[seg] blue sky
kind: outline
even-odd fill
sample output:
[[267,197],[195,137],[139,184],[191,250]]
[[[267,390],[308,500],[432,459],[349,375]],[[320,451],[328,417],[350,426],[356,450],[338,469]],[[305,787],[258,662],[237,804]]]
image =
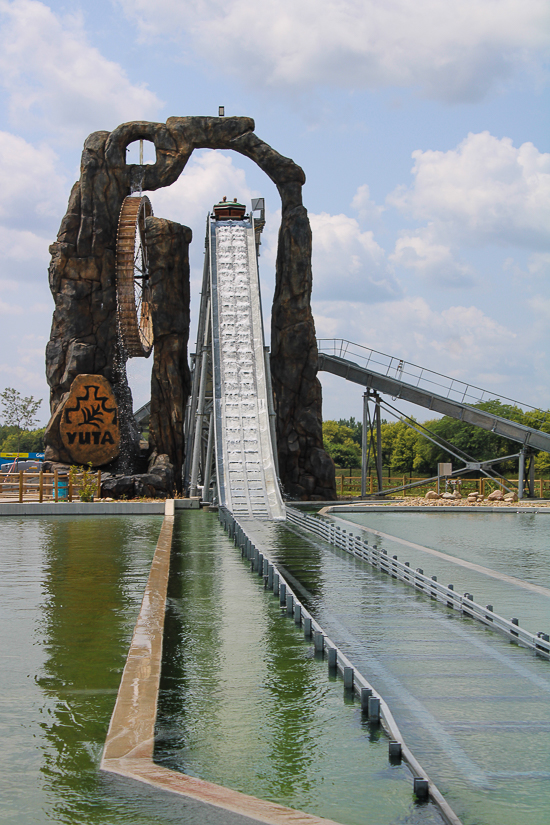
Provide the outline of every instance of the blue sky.
[[[550,323],[550,170],[548,68],[550,8],[546,0],[393,0],[265,0],[261,3],[172,0],[105,0],[67,4],[0,0],[0,240],[3,250],[0,278],[0,309],[3,337],[0,384],[47,399],[43,362],[53,306],[47,284],[48,246],[55,238],[78,167],[82,143],[89,133],[136,119],[164,121],[168,116],[215,115],[221,103],[227,114],[253,116],[258,136],[305,168],[304,199],[314,231],[314,313],[319,337],[343,337],[529,403],[550,407],[549,327]],[[245,199],[263,194],[269,211],[260,260],[265,311],[270,308],[280,202],[274,186],[255,166],[235,153],[196,152],[176,185],[151,195],[155,214],[188,224],[194,231],[191,260],[194,307],[200,287],[206,210],[223,195]],[[325,418],[361,414],[361,389],[322,375]],[[129,370],[136,406],[147,400],[150,363],[133,358]]]

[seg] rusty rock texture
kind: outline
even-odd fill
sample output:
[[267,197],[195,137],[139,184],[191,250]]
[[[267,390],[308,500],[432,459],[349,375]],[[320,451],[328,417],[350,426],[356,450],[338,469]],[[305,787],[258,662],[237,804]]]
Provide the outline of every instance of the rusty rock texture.
[[191,389],[187,353],[190,319],[189,246],[192,236],[191,229],[165,219],[151,217],[146,220],[146,232],[150,279],[154,341],[149,432],[149,447],[157,453],[167,455],[174,468],[177,488],[181,492],[181,472],[184,456],[183,420],[188,397]]
[[[301,168],[275,151],[254,134],[254,121],[248,118],[173,117],[164,123],[134,122],[121,125],[112,132],[95,132],[86,140],[82,156],[80,180],[73,187],[67,212],[51,250],[50,285],[55,303],[51,335],[46,352],[46,370],[53,418],[77,373],[103,374],[111,383],[121,411],[121,449],[129,464],[137,449],[137,433],[131,420],[131,395],[127,384],[124,357],[117,346],[115,264],[117,223],[123,199],[130,193],[130,182],[141,175],[143,191],[152,191],[171,184],[177,179],[195,148],[232,149],[252,159],[275,183],[282,199],[282,219],[277,260],[275,294],[272,317],[272,367],[281,481],[288,495],[301,499],[335,499],[334,465],[322,445],[321,390],[317,377],[317,351],[313,318],[310,307],[311,281],[311,233],[301,193],[305,177]],[[126,147],[139,138],[152,141],[156,149],[156,164],[139,167],[126,164]],[[55,435],[53,431],[46,441],[49,460],[57,460]]]

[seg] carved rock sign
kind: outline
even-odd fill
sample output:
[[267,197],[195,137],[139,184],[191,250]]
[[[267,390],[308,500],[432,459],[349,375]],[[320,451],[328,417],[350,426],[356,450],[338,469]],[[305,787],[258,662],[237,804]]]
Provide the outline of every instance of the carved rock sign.
[[100,466],[109,463],[118,455],[120,446],[120,436],[118,407],[110,384],[104,377],[97,375],[81,374],[74,379],[69,396],[63,406],[60,424],[60,435],[65,448],[75,463],[85,465],[91,462],[93,466]]

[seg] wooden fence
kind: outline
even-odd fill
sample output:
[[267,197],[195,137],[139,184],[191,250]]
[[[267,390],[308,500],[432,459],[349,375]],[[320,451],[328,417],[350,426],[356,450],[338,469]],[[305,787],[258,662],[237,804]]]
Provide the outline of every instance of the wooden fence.
[[13,473],[0,473],[0,500],[24,502],[34,501],[39,502],[52,502],[80,500],[80,496],[84,486],[91,486],[90,482],[93,480],[94,486],[94,495],[100,498],[101,480],[101,471],[94,473],[79,473],[69,474],[37,472],[27,472],[21,471]]
[[[478,492],[485,496],[497,489],[501,489],[505,493],[509,492],[500,480],[483,477],[477,478],[459,479],[460,483],[458,487],[463,497],[472,492]],[[337,470],[336,482],[337,493],[340,497],[361,496],[361,476],[339,475]],[[406,475],[383,477],[383,490],[388,490],[408,484],[422,482],[422,477],[411,477]],[[399,497],[408,496],[415,497],[424,496],[427,490],[437,490],[437,481],[432,480],[418,486],[393,493]],[[550,497],[550,479],[535,479],[535,495],[542,499]],[[379,491],[376,477],[371,476],[366,478],[366,495],[374,495]],[[513,490],[517,490],[518,478],[511,478],[507,486]],[[445,492],[445,480],[441,479],[440,491]],[[454,491],[454,487],[449,484],[449,491]]]

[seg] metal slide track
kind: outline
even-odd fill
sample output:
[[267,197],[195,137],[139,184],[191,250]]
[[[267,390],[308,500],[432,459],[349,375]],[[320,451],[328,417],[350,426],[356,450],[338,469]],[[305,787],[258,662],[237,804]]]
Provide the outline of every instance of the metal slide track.
[[213,392],[214,427],[219,504],[237,516],[264,519],[285,519],[285,510],[278,484],[273,448],[268,393],[271,389],[266,358],[253,220],[218,220],[210,219],[209,245],[212,339]]
[[[404,371],[398,367],[393,369],[396,373],[395,377],[373,370],[369,364],[362,366],[354,361],[332,354],[322,352],[320,346],[318,370],[328,372],[370,389],[407,401],[495,433],[532,449],[550,452],[550,434],[526,426],[511,420],[505,419],[465,403],[433,392],[431,389],[409,383],[398,377]],[[405,364],[400,360],[399,365]]]

